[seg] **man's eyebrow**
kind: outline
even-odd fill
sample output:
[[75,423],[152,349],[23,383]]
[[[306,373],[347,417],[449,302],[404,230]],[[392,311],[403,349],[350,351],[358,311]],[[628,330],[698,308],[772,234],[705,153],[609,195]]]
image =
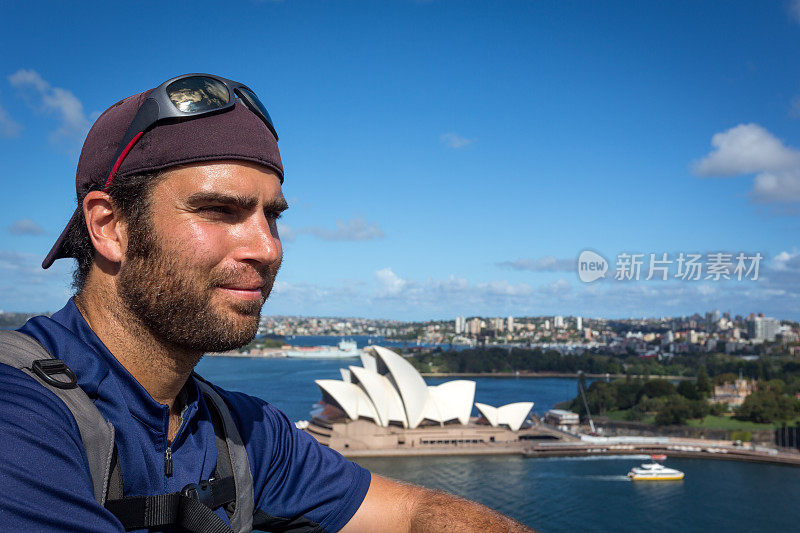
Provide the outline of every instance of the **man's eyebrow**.
[[[187,204],[194,206],[205,204],[212,204],[231,205],[241,209],[248,210],[254,209],[258,204],[258,199],[253,196],[243,196],[225,193],[215,192],[198,192],[191,195],[187,200]],[[270,211],[283,211],[289,207],[284,197],[267,201],[264,206],[264,209]]]
[[268,201],[264,205],[264,210],[272,212],[283,212],[289,208],[287,201],[282,197]]

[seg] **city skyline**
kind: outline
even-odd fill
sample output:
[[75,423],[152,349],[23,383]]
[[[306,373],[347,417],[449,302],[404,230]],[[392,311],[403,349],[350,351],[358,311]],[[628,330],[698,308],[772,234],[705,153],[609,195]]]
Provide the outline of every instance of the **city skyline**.
[[[286,173],[285,194],[291,206],[279,223],[286,257],[264,315],[381,316],[413,321],[463,315],[621,317],[690,315],[698,307],[800,320],[800,244],[797,237],[800,196],[800,45],[800,1],[756,3],[581,4],[514,1],[502,4],[399,1],[373,4],[250,2],[247,16],[201,8],[188,11],[179,26],[119,5],[12,4],[4,6],[3,59],[0,63],[0,149],[6,193],[0,202],[0,309],[15,311],[58,310],[69,295],[71,261],[59,261],[47,272],[38,266],[74,208],[74,171],[83,137],[97,114],[120,99],[186,72],[211,72],[246,83],[264,100],[277,127]],[[606,277],[586,284],[579,278],[575,261],[587,249],[612,262],[623,254],[675,258],[685,254],[762,256],[758,279],[682,279],[615,279],[613,264]],[[140,28],[140,40],[122,56],[115,47],[93,44],[118,42],[115,22],[123,19]],[[232,54],[220,42],[234,43],[248,54]],[[167,53],[191,43],[192,53]]]

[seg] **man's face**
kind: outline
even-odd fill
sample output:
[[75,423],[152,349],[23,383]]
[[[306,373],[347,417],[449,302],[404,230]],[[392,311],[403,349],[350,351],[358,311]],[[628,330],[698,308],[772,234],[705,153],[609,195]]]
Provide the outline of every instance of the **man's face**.
[[276,219],[287,206],[278,177],[263,167],[244,163],[221,162],[184,167],[170,171],[153,189],[146,223],[129,228],[125,258],[120,267],[118,289],[122,301],[158,339],[182,348],[205,352],[230,350],[249,342],[256,334],[261,307],[269,294],[282,259],[282,250],[277,231]]

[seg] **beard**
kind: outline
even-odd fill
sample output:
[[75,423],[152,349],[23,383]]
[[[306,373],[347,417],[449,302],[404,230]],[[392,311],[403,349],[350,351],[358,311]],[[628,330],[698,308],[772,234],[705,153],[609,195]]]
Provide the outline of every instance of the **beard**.
[[[238,264],[234,267],[209,269],[180,259],[185,249],[172,254],[164,250],[148,224],[143,224],[130,231],[129,248],[120,269],[118,289],[120,298],[125,307],[160,341],[178,348],[195,352],[221,352],[240,347],[250,342],[257,333],[261,309],[272,288],[280,263],[259,269],[247,264]],[[249,301],[224,302],[215,306],[212,300],[216,288],[243,278],[252,279],[255,273],[264,281],[261,299]]]

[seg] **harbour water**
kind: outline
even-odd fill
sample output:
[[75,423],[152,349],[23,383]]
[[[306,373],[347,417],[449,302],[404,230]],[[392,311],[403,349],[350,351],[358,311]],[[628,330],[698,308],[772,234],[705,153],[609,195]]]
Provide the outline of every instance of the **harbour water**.
[[[500,457],[406,457],[358,459],[360,463],[376,473],[448,491],[482,502],[543,532],[582,531],[798,531],[795,506],[800,499],[800,469],[791,467],[696,459],[668,459],[665,465],[685,471],[684,481],[651,483],[630,481],[624,476],[630,468],[644,461],[645,457],[527,459],[519,456]],[[261,397],[283,410],[292,420],[307,419],[311,406],[321,397],[313,379],[340,379],[339,368],[359,363],[355,360],[304,360],[213,357],[202,359],[197,369],[200,374],[223,387]],[[572,397],[576,394],[576,380],[567,378],[513,379],[477,378],[476,401],[497,405],[517,401],[535,401],[534,411],[542,414],[556,403]],[[442,383],[446,378],[427,379],[429,384]]]

